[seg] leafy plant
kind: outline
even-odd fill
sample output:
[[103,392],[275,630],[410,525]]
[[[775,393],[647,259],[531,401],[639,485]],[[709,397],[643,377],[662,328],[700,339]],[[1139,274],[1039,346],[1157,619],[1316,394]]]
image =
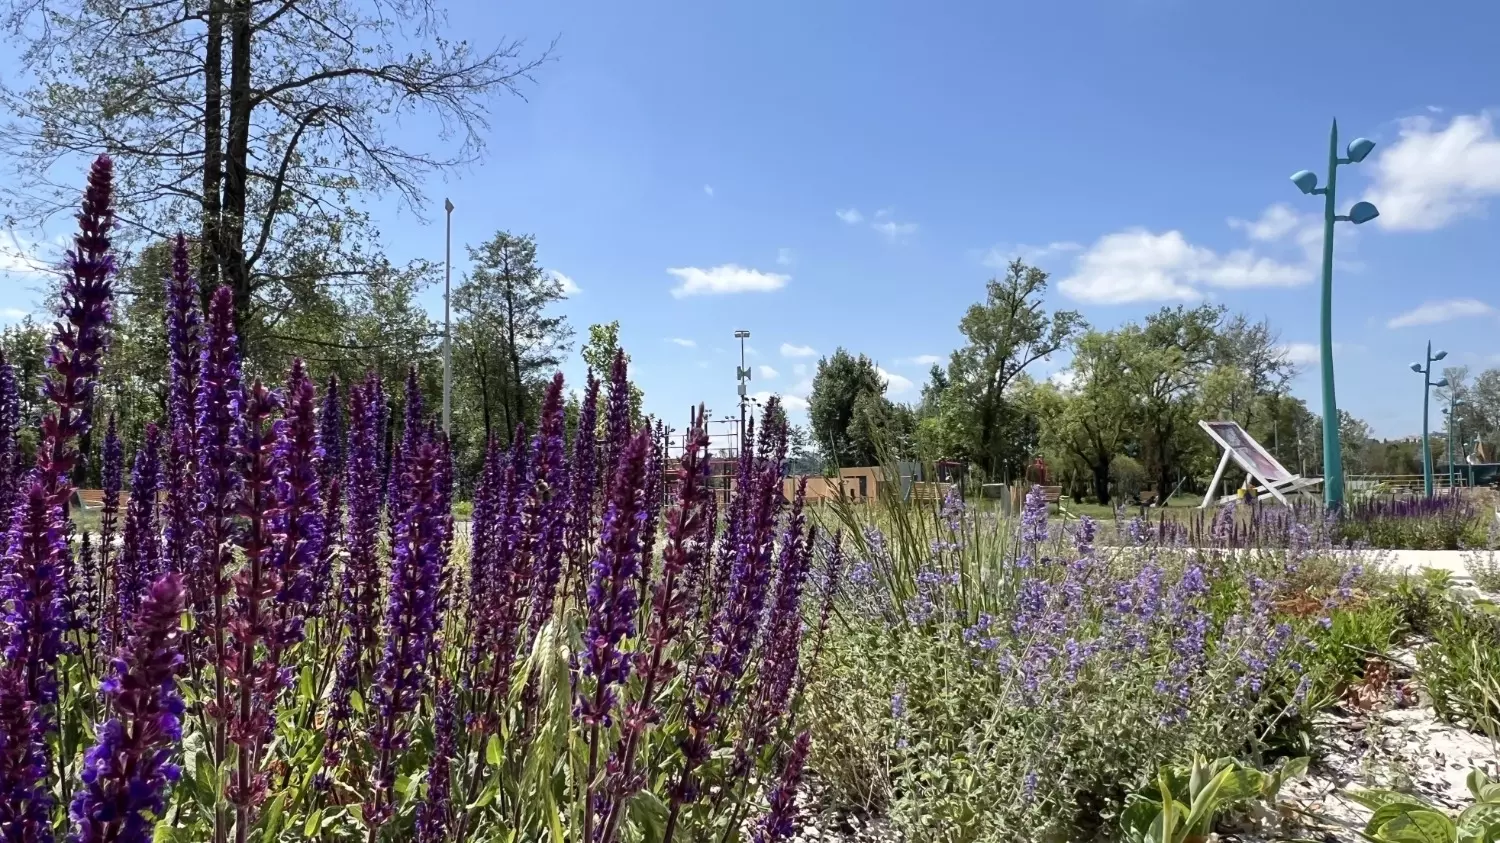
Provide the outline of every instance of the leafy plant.
[[1349,798],[1374,812],[1361,833],[1364,839],[1378,843],[1492,843],[1500,839],[1500,785],[1479,768],[1468,775],[1467,784],[1474,801],[1455,817],[1440,808],[1409,794],[1387,790],[1365,790],[1348,792]]
[[1274,805],[1284,784],[1305,774],[1309,758],[1303,757],[1289,760],[1268,773],[1244,765],[1232,758],[1222,758],[1211,763],[1198,756],[1189,767],[1163,768],[1151,789],[1132,794],[1121,817],[1121,830],[1126,843],[1200,843],[1208,839],[1216,821],[1228,810],[1251,800],[1259,800]]
[[1418,677],[1427,692],[1438,715],[1448,720],[1465,722],[1482,731],[1495,733],[1500,722],[1500,617],[1476,607],[1453,605],[1445,619],[1432,629],[1432,642],[1417,653]]

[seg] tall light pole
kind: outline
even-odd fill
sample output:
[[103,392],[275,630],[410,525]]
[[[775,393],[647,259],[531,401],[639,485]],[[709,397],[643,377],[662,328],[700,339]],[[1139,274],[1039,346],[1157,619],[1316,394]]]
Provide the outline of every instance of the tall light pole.
[[1424,376],[1422,449],[1423,463],[1424,494],[1429,499],[1433,494],[1433,475],[1429,431],[1429,402],[1431,386],[1446,387],[1448,383],[1445,377],[1435,381],[1431,380],[1432,363],[1443,360],[1446,356],[1446,351],[1433,352],[1431,343],[1429,340],[1426,347],[1426,365],[1414,362],[1410,364],[1411,370]]
[[1348,144],[1346,158],[1338,157],[1338,125],[1334,119],[1330,135],[1327,187],[1317,188],[1317,175],[1307,170],[1296,172],[1290,179],[1304,194],[1325,196],[1325,212],[1322,263],[1321,328],[1322,419],[1325,505],[1333,511],[1342,506],[1344,495],[1343,473],[1339,439],[1339,420],[1335,395],[1331,314],[1334,222],[1349,221],[1359,225],[1378,216],[1378,210],[1369,202],[1355,202],[1347,216],[1335,214],[1335,193],[1338,165],[1362,162],[1374,148],[1374,142],[1364,138],[1358,138]]
[[451,383],[452,379],[451,350],[451,218],[454,206],[451,200],[445,198],[446,225],[445,238],[444,336],[443,375],[443,429],[446,437],[451,435]]
[[1457,408],[1465,403],[1463,399],[1457,398],[1454,390],[1450,388],[1449,395],[1449,406],[1441,411],[1447,418],[1447,437],[1445,448],[1447,454],[1449,492],[1454,488],[1455,475],[1454,448],[1456,442],[1461,452],[1461,425],[1458,420],[1456,413]]
[[746,360],[745,340],[750,337],[750,331],[742,329],[737,329],[734,335],[740,342],[741,360],[736,372],[740,410],[739,445],[743,450],[745,442],[746,418],[747,383],[751,378],[751,371],[745,366]]

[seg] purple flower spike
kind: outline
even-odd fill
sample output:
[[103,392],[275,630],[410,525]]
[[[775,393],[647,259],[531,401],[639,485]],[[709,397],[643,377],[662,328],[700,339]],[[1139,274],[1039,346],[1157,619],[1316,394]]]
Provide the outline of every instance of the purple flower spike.
[[20,406],[17,380],[14,366],[5,361],[4,354],[0,351],[0,525],[9,525],[12,516],[20,479],[19,466],[20,458],[18,436],[20,428]]
[[324,455],[319,465],[320,489],[324,504],[323,520],[324,535],[323,551],[308,570],[308,590],[309,614],[314,617],[322,617],[327,596],[331,590],[333,561],[337,552],[342,512],[342,480],[345,467],[345,427],[338,378],[330,374],[327,384],[319,417],[321,427],[320,440]]
[[192,275],[186,237],[179,232],[175,240],[172,255],[172,270],[167,282],[166,309],[167,342],[169,361],[168,419],[171,429],[186,427],[191,431],[195,421],[195,393],[199,380],[197,352],[201,333],[198,280]]
[[[225,626],[229,580],[227,575],[234,519],[242,485],[231,437],[239,423],[243,401],[238,343],[234,325],[233,291],[227,287],[219,287],[212,298],[200,356],[199,385],[196,397],[197,432],[195,485],[197,494],[193,543],[199,550],[194,566],[188,572],[187,583],[194,614],[208,639],[208,653],[218,670],[222,670],[226,651]],[[221,710],[225,703],[220,693],[213,704]]]
[[[115,415],[110,413],[102,450],[102,497],[99,528],[99,563],[102,574],[100,586],[111,602],[116,602],[120,576],[115,564],[117,556],[115,545],[119,524],[118,520],[123,458],[123,447],[118,435]],[[102,629],[107,650],[114,650],[117,632],[115,612],[109,612]]]
[[606,424],[605,455],[603,466],[606,478],[605,494],[609,493],[619,457],[631,436],[630,385],[628,378],[628,366],[623,350],[617,350],[611,367]]
[[531,630],[534,635],[551,616],[558,583],[562,574],[565,533],[569,511],[567,470],[565,465],[564,416],[562,397],[564,383],[563,374],[557,373],[549,385],[543,404],[540,429],[533,443],[532,469],[535,476],[528,505],[528,518],[534,526],[535,538],[532,554],[533,603],[531,607]]
[[578,425],[573,446],[573,456],[570,468],[570,513],[568,527],[568,563],[570,570],[570,589],[575,579],[584,576],[583,566],[594,537],[592,533],[597,492],[597,420],[600,383],[590,371],[584,397],[579,409]]
[[323,450],[320,445],[315,387],[306,374],[302,360],[293,360],[286,390],[285,417],[276,423],[272,469],[274,477],[276,509],[272,526],[274,547],[271,561],[281,585],[276,597],[278,631],[275,636],[278,646],[290,646],[302,640],[302,618],[314,605],[314,592],[327,589],[311,580],[319,563],[325,556],[325,511],[321,497],[321,487]]
[[171,432],[164,477],[167,495],[164,506],[163,563],[165,570],[189,575],[193,571],[198,556],[195,541],[196,530],[194,512],[196,489],[192,470],[193,446],[190,432],[184,427],[174,427]]
[[763,632],[757,692],[751,707],[745,738],[749,740],[749,751],[753,752],[763,746],[781,713],[788,710],[794,682],[797,675],[802,633],[801,600],[803,587],[808,575],[810,557],[809,548],[816,538],[810,533],[804,536],[805,520],[803,513],[806,479],[802,476],[798,481],[790,516],[782,540],[776,583],[776,594]]
[[624,683],[630,673],[630,660],[619,644],[634,632],[638,598],[635,588],[642,552],[640,540],[645,518],[644,488],[647,456],[650,446],[649,436],[644,432],[628,440],[620,455],[601,534],[599,553],[592,566],[592,577],[587,597],[588,629],[584,643],[585,673],[597,681],[593,696],[582,701],[580,713],[585,723],[610,725],[616,696],[615,687]]
[[111,650],[119,646],[130,626],[130,617],[140,605],[148,586],[159,576],[159,534],[156,510],[159,473],[160,432],[153,422],[146,427],[144,440],[137,452],[131,478],[131,497],[128,505],[118,568],[116,602],[111,628],[113,635],[107,646]]
[[797,810],[796,797],[811,740],[809,732],[803,731],[795,739],[785,759],[780,778],[768,798],[769,810],[752,833],[752,843],[777,843],[791,838],[796,832]]
[[435,701],[434,724],[435,747],[428,766],[428,785],[425,800],[417,807],[416,822],[416,843],[446,843],[452,814],[451,797],[451,774],[456,751],[455,709],[456,705],[455,692],[451,682],[445,681],[441,685]]
[[443,514],[440,510],[442,471],[438,463],[444,449],[430,438],[419,442],[403,458],[404,475],[401,481],[407,506],[396,527],[386,618],[385,648],[372,691],[377,714],[369,739],[379,758],[374,771],[374,791],[364,814],[373,829],[389,821],[393,813],[392,797],[396,776],[395,762],[408,743],[410,725],[406,722],[427,685],[427,670],[439,630],[438,600],[445,562],[441,557],[442,524]]
[[85,754],[80,787],[70,808],[75,831],[70,839],[79,843],[145,843],[153,839],[154,825],[165,814],[167,788],[180,777],[180,769],[171,761],[181,741],[181,718],[185,707],[176,687],[176,676],[183,662],[180,621],[184,598],[181,574],[167,573],[150,586],[133,617],[128,638],[112,665],[112,673],[100,686],[115,716],[98,727],[96,744]]

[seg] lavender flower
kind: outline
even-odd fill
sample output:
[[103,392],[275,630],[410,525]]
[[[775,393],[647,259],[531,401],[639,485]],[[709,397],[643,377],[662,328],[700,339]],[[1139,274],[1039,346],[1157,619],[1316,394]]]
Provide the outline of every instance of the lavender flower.
[[307,571],[308,588],[306,597],[310,616],[321,617],[332,583],[332,569],[339,542],[339,527],[342,517],[342,480],[345,469],[345,429],[342,404],[337,376],[329,376],[319,417],[321,428],[319,439],[323,455],[319,465],[320,492],[324,501],[322,551],[311,563]]
[[396,776],[394,761],[407,744],[409,726],[403,721],[415,708],[426,685],[426,671],[439,629],[438,600],[445,562],[440,553],[441,533],[439,443],[421,439],[401,461],[404,473],[400,483],[407,506],[398,523],[391,570],[386,623],[385,648],[372,691],[377,713],[370,739],[379,756],[373,779],[374,791],[366,810],[367,821],[377,829],[392,816],[391,798]]
[[581,577],[584,557],[589,552],[593,537],[592,532],[597,476],[597,447],[596,432],[600,383],[590,371],[584,397],[580,406],[570,471],[571,487],[569,491],[570,514],[568,524],[568,562],[571,572]]
[[179,620],[184,605],[181,575],[169,572],[151,585],[133,616],[129,638],[112,664],[112,674],[101,686],[115,716],[98,727],[96,744],[85,754],[81,789],[76,793],[70,811],[75,828],[71,840],[81,843],[145,843],[153,838],[154,822],[165,814],[167,788],[181,773],[171,760],[181,740],[180,719],[185,708],[176,686],[176,675],[182,662]]
[[194,513],[196,490],[192,468],[193,448],[190,432],[184,427],[174,427],[171,432],[165,468],[164,481],[167,493],[164,508],[165,527],[162,538],[163,566],[165,570],[187,575],[195,569],[198,554],[195,542],[196,527]]
[[802,623],[801,608],[802,590],[809,571],[809,547],[816,540],[813,530],[804,537],[805,520],[803,514],[807,478],[801,477],[798,481],[790,515],[783,535],[777,569],[775,598],[765,624],[761,647],[761,661],[757,677],[758,687],[750,708],[742,741],[748,739],[749,746],[741,746],[740,765],[746,764],[745,752],[755,752],[765,743],[778,715],[788,710],[800,656]]
[[1042,487],[1034,485],[1027,493],[1021,519],[1021,542],[1031,546],[1033,552],[1046,541],[1048,536],[1047,525],[1048,516],[1047,505]]
[[795,739],[784,761],[782,771],[775,787],[768,798],[769,812],[762,818],[752,834],[753,843],[774,843],[791,838],[796,832],[797,809],[796,797],[810,745],[810,733],[804,730]]
[[611,367],[606,423],[605,450],[603,466],[606,479],[605,494],[609,496],[620,455],[631,436],[630,387],[628,376],[628,365],[623,350],[617,350]]
[[159,534],[156,511],[159,472],[160,432],[154,422],[146,426],[144,439],[137,453],[131,477],[131,495],[127,508],[122,550],[119,559],[115,606],[110,627],[113,636],[105,646],[110,649],[118,648],[129,628],[129,618],[137,609],[148,587],[159,575]]
[[285,416],[275,423],[272,464],[276,510],[272,524],[273,545],[272,564],[281,585],[276,597],[279,644],[288,646],[302,639],[302,617],[316,606],[315,592],[326,587],[312,581],[317,565],[325,558],[326,512],[321,499],[324,451],[320,443],[315,388],[300,359],[295,359],[288,376]]

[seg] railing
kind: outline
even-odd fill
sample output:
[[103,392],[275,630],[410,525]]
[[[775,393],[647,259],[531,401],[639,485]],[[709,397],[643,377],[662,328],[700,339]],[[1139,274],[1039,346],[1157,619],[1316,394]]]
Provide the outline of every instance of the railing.
[[[1424,479],[1422,474],[1373,474],[1371,475],[1346,475],[1345,480],[1346,486],[1350,492],[1398,491],[1406,490],[1420,492],[1424,487]],[[1452,488],[1465,488],[1470,485],[1468,477],[1467,466],[1459,467],[1455,466]],[[1446,470],[1433,474],[1433,485],[1435,490],[1445,489],[1449,488],[1449,479]]]

